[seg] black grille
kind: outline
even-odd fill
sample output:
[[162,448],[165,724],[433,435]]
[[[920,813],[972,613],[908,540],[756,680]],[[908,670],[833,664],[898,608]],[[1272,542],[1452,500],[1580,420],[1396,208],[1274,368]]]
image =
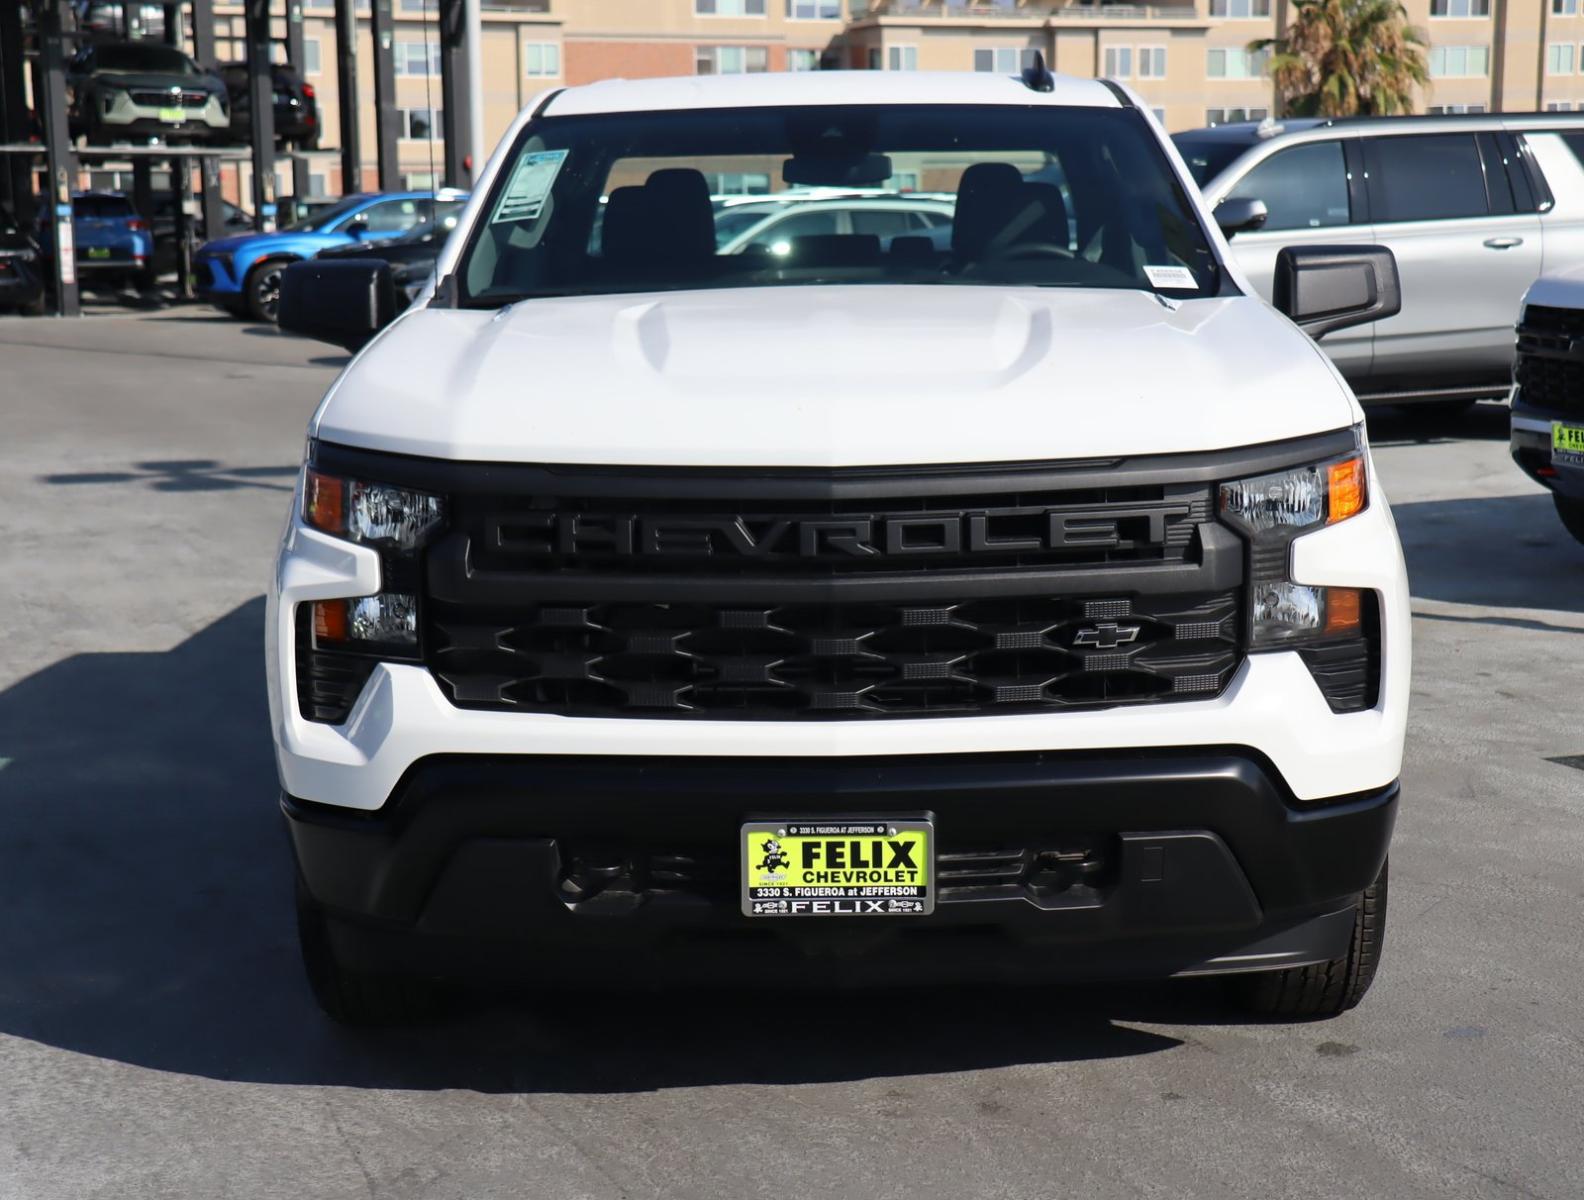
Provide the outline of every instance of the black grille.
[[178,92],[162,89],[158,90],[134,90],[130,92],[130,98],[136,105],[148,107],[181,107],[191,109],[202,109],[208,103],[209,95],[202,91],[185,90]]
[[297,607],[295,649],[296,685],[299,709],[305,719],[339,725],[344,722],[377,663],[375,656],[318,649],[313,645],[310,604],[302,604]]
[[[1043,902],[1060,896],[1070,901],[1095,896],[1115,881],[1119,852],[1115,835],[1070,834],[1029,845],[982,845],[941,837],[934,860],[937,895],[944,902],[1025,896]],[[664,847],[560,840],[561,869],[558,885],[562,899],[571,905],[589,902],[609,904],[617,900],[666,893],[679,893],[722,902],[736,901],[741,883],[740,865],[733,847],[718,844]]]
[[1381,644],[1379,601],[1376,592],[1366,591],[1361,606],[1361,624],[1358,636],[1341,638],[1335,637],[1301,648],[1299,652],[1333,712],[1343,713],[1367,710],[1375,706],[1379,699]]
[[1518,330],[1518,348],[1515,376],[1524,403],[1543,409],[1575,416],[1584,416],[1584,314],[1576,310],[1530,305],[1525,308]]
[[437,603],[431,615],[428,661],[452,701],[462,706],[570,713],[698,714],[717,718],[945,713],[1055,706],[1088,706],[1218,694],[1238,661],[1239,607],[1235,593],[1195,597],[1023,598],[977,600],[962,604],[751,607],[703,604],[550,605],[482,611]]
[[461,707],[593,716],[783,719],[969,714],[1208,698],[1225,688],[1241,659],[1243,546],[1231,532],[1213,523],[1210,483],[1059,487],[1047,472],[1031,479],[986,472],[921,483],[895,474],[868,479],[666,478],[630,481],[627,496],[590,481],[587,490],[453,495],[449,532],[427,551],[424,658],[448,698]]

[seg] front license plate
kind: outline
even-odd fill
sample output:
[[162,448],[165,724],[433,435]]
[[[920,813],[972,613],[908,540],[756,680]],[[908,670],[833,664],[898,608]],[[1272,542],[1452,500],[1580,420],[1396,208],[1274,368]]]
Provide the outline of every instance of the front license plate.
[[182,123],[185,119],[185,110],[179,107],[166,107],[158,109],[158,120],[167,123]]
[[111,252],[109,248],[101,247],[92,247],[87,249],[87,257],[91,259],[106,259],[111,256]]
[[759,821],[741,826],[743,913],[753,917],[882,916],[928,915],[934,908],[933,827],[928,819],[876,819]]
[[1554,463],[1559,462],[1567,465],[1584,466],[1584,427],[1565,424],[1561,422],[1552,422],[1552,459]]

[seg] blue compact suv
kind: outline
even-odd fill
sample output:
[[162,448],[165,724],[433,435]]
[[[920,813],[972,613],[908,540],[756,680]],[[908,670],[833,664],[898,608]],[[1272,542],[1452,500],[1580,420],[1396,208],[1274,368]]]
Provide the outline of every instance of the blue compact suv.
[[210,241],[201,247],[194,261],[197,292],[205,299],[238,316],[247,316],[273,323],[276,319],[281,274],[289,264],[312,257],[322,250],[368,239],[382,239],[399,235],[429,217],[436,201],[466,200],[466,193],[448,189],[437,192],[422,191],[353,195],[278,232],[241,234]]

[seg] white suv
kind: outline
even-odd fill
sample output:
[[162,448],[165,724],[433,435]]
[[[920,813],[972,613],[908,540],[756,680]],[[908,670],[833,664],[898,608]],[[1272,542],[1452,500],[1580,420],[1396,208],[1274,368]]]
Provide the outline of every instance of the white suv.
[[[365,260],[302,263],[283,280],[282,326],[360,349],[316,412],[268,606],[268,668],[283,807],[296,851],[303,950],[316,996],[334,1017],[358,1022],[416,1015],[446,979],[497,972],[555,981],[1019,980],[1233,973],[1256,1008],[1293,1015],[1341,1012],[1368,988],[1379,952],[1409,686],[1409,620],[1403,560],[1351,392],[1311,339],[1248,288],[1169,140],[1129,92],[1109,83],[1051,77],[1038,63],[1021,77],[873,72],[608,82],[546,93],[508,130],[437,265],[436,279],[396,321],[388,269]],[[718,254],[709,177],[745,170],[798,186],[954,193],[950,241],[842,232],[792,237],[784,252]],[[1279,305],[1315,334],[1389,314],[1397,303],[1391,254],[1366,247],[1311,247],[1284,258]]]

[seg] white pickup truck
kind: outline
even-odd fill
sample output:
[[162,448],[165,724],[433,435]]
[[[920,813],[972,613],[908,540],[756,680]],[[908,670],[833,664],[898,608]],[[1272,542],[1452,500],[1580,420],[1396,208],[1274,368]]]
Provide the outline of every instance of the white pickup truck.
[[[493,973],[629,987],[678,976],[781,986],[941,979],[990,987],[1023,980],[1225,974],[1260,1012],[1337,1014],[1364,995],[1379,957],[1409,688],[1409,622],[1403,560],[1354,396],[1310,336],[1389,315],[1398,303],[1393,257],[1379,248],[1310,246],[1282,260],[1276,309],[1250,291],[1173,146],[1131,92],[1107,82],[1052,77],[1039,63],[1020,76],[860,72],[606,82],[542,95],[519,117],[486,168],[426,290],[396,320],[389,271],[379,261],[305,262],[283,279],[282,327],[359,349],[315,413],[268,606],[269,693],[284,812],[297,855],[300,928],[311,985],[332,1016],[355,1022],[417,1017],[447,980]],[[780,229],[774,246],[719,254],[713,199],[747,180],[770,186],[952,195],[950,238]]]

